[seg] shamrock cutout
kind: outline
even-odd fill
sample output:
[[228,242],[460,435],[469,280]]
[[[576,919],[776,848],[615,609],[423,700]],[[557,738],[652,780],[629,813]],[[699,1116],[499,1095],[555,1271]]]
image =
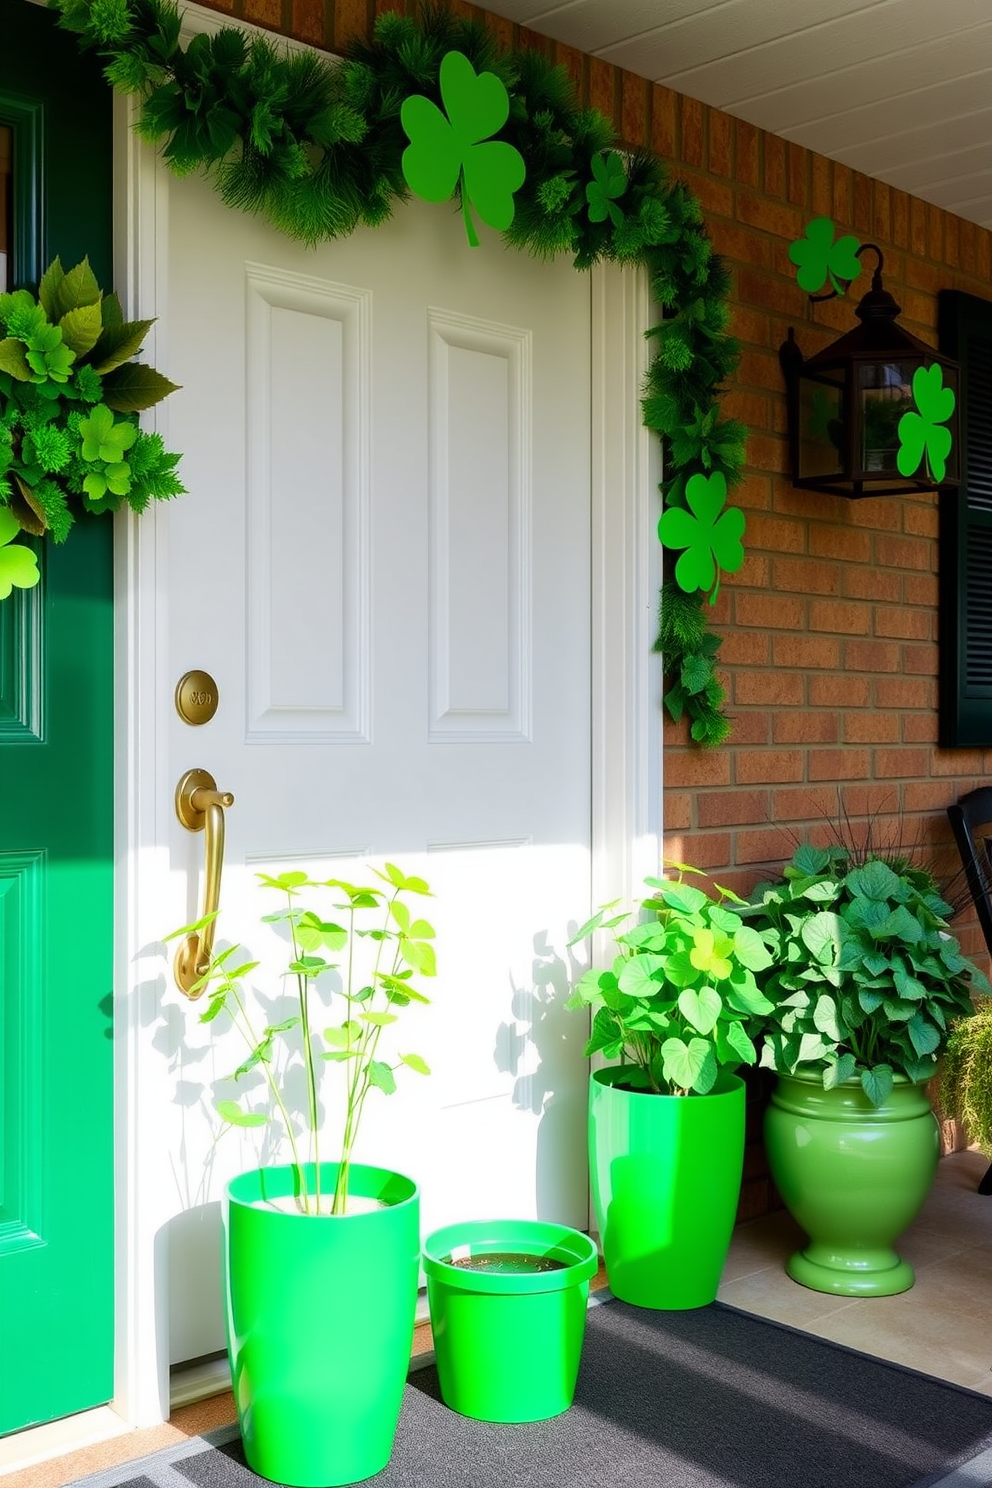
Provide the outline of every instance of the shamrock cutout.
[[797,280],[801,288],[809,294],[817,294],[829,278],[833,295],[843,295],[847,286],[860,275],[861,265],[856,252],[862,246],[856,236],[846,235],[833,242],[835,228],[831,219],[819,216],[808,224],[805,238],[792,242],[787,256],[798,268]]
[[911,411],[904,414],[898,424],[899,447],[897,454],[897,468],[906,478],[916,473],[925,457],[927,477],[938,483],[945,478],[946,460],[952,445],[951,431],[942,427],[955,411],[955,395],[951,388],[943,386],[942,367],[935,362],[928,368],[920,366],[913,375],[913,396],[919,412]]
[[686,498],[691,511],[678,507],[669,507],[663,513],[658,527],[660,541],[667,547],[686,549],[676,563],[675,579],[681,589],[688,593],[712,588],[710,603],[715,603],[719,590],[719,569],[734,573],[743,565],[744,553],[741,541],[745,524],[743,512],[738,508],[730,508],[720,514],[727,496],[725,475],[717,471],[707,476],[697,472],[686,483]]
[[0,600],[6,599],[11,593],[13,587],[30,588],[39,582],[40,574],[38,570],[36,554],[22,544],[10,545],[21,530],[19,523],[6,507],[0,506]]
[[589,221],[596,223],[604,221],[608,215],[614,226],[619,227],[625,218],[623,212],[615,203],[615,199],[623,195],[627,181],[621,157],[614,151],[603,151],[593,156],[591,162],[594,180],[586,185]]
[[421,95],[410,95],[401,107],[401,125],[412,143],[404,150],[401,163],[405,180],[416,194],[433,203],[448,200],[459,183],[463,215],[470,246],[480,246],[469,208],[471,203],[481,220],[499,231],[510,227],[514,214],[513,194],[525,179],[525,160],[511,144],[489,138],[503,128],[509,113],[509,94],[500,79],[490,71],[477,74],[468,58],[458,51],[446,53],[440,65],[440,89],[447,117],[432,101]]

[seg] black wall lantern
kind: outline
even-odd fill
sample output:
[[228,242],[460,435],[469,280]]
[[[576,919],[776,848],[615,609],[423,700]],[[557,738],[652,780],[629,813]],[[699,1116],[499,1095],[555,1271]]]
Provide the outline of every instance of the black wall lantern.
[[[871,243],[860,246],[858,256],[870,248],[879,258],[870,289],[855,309],[860,325],[805,361],[791,329],[779,352],[788,392],[788,427],[793,483],[798,487],[852,498],[925,492],[959,484],[958,431],[958,365],[903,329],[896,321],[901,308],[882,285],[883,254]],[[814,301],[833,297],[833,293],[809,297]]]

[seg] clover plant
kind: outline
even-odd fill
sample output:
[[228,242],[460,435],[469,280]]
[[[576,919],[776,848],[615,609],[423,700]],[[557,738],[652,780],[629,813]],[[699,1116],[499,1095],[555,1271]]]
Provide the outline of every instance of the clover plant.
[[[374,875],[385,885],[312,880],[302,870],[258,875],[262,885],[285,898],[285,905],[262,919],[288,932],[289,961],[283,974],[295,987],[298,1011],[275,1024],[260,1023],[250,1007],[244,981],[261,963],[241,960],[239,946],[218,951],[191,994],[208,996],[200,1021],[209,1024],[225,1013],[241,1034],[249,1052],[232,1076],[236,1082],[257,1069],[265,1076],[272,1106],[281,1118],[291,1149],[299,1203],[303,1212],[345,1214],[351,1161],[367,1096],[373,1087],[388,1096],[396,1090],[395,1072],[403,1067],[425,1076],[430,1070],[420,1055],[401,1051],[391,1063],[379,1048],[384,1032],[411,1003],[428,1003],[412,979],[436,975],[433,926],[412,914],[408,900],[431,895],[427,884],[389,863]],[[340,1065],[345,1087],[345,1111],[338,1149],[339,1168],[331,1208],[321,1190],[321,1075],[326,1064]],[[287,1105],[276,1062],[276,1040],[288,1042],[290,1060],[298,1056],[306,1073],[307,1117],[301,1133]],[[271,1120],[271,1111],[223,1099],[216,1104],[219,1115],[234,1127],[263,1126]],[[195,933],[216,916],[211,915],[172,933],[168,939]],[[308,1188],[305,1162],[313,1162],[314,1190]],[[328,1024],[318,1033],[316,1024],[326,1018]]]
[[11,518],[17,530],[63,542],[80,511],[100,512],[118,509],[124,500],[139,513],[152,501],[184,492],[176,471],[179,456],[166,452],[160,435],[139,430],[137,416],[175,390],[176,385],[148,365],[132,362],[154,321],[125,322],[117,297],[102,292],[86,259],[66,272],[57,257],[43,275],[36,297],[24,288],[0,295],[0,514],[4,519],[1,541],[5,550],[0,566],[0,599],[15,585],[26,587],[37,580],[34,556],[12,541]]
[[721,1070],[756,1063],[756,1051],[748,1030],[753,1019],[773,1009],[760,990],[755,977],[772,963],[764,932],[744,923],[734,905],[742,903],[730,890],[720,889],[718,902],[680,876],[699,871],[679,863],[677,880],[647,878],[644,883],[655,892],[631,911],[613,914],[614,904],[604,906],[580,929],[568,944],[577,945],[601,929],[611,931],[618,950],[610,970],[590,969],[582,976],[566,1006],[573,1008],[590,1007],[595,1011],[586,1056],[598,1053],[631,1065],[630,1084],[635,1089],[677,1096],[711,1092]]
[[761,1029],[761,1064],[782,1073],[817,1072],[828,1090],[858,1076],[866,1097],[877,1108],[889,1097],[896,1075],[915,1083],[932,1078],[954,1020],[971,1014],[971,992],[991,990],[982,972],[963,956],[947,925],[952,908],[944,901],[930,872],[898,856],[872,856],[859,863],[842,844],[823,849],[800,845],[780,880],[754,889],[748,922],[760,930],[774,954],[760,981],[771,1006]]

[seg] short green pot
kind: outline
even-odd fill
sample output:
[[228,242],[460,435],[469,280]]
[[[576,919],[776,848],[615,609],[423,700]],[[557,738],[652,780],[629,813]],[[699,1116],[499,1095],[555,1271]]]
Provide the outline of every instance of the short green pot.
[[912,1267],[897,1255],[892,1245],[917,1214],[931,1189],[939,1156],[939,1131],[924,1088],[898,1076],[892,1093],[880,1108],[871,1106],[857,1077],[827,1091],[819,1074],[779,1075],[765,1118],[765,1145],[772,1178],[788,1210],[809,1237],[809,1243],[787,1261],[788,1275],[811,1289],[849,1297],[893,1295],[909,1289],[915,1280]]
[[[352,1164],[349,1183],[351,1194],[379,1199],[386,1207],[336,1218],[279,1212],[265,1203],[295,1193],[292,1166],[265,1168],[240,1175],[227,1186],[223,1207],[227,1331],[235,1400],[248,1465],[264,1478],[296,1488],[324,1488],[361,1481],[382,1470],[390,1457],[411,1355],[419,1267],[419,1192],[412,1180],[384,1169]],[[322,1192],[333,1193],[338,1164],[320,1164]],[[314,1164],[304,1166],[311,1192],[315,1176]]]
[[[480,1420],[511,1423],[542,1420],[565,1412],[572,1403],[581,1355],[591,1277],[599,1267],[595,1242],[579,1231],[550,1222],[522,1220],[460,1222],[435,1231],[425,1240],[424,1261],[440,1391],[445,1404],[460,1414]],[[451,1263],[452,1258],[509,1252],[564,1262],[559,1270],[521,1274],[465,1270]]]
[[737,1076],[722,1073],[711,1094],[679,1097],[626,1090],[617,1083],[630,1077],[631,1066],[615,1066],[593,1072],[590,1083],[589,1144],[592,1195],[610,1288],[619,1299],[645,1308],[681,1310],[703,1307],[715,1299],[733,1231],[742,1177],[745,1125],[745,1086]]

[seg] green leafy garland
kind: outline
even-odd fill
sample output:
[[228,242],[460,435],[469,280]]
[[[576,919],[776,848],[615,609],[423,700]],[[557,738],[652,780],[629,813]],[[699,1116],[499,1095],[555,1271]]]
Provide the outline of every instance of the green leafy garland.
[[[180,46],[180,16],[170,0],[48,0],[66,26],[105,58],[107,78],[117,89],[143,97],[137,128],[178,174],[208,171],[227,205],[262,216],[280,231],[309,244],[382,223],[409,193],[401,162],[409,141],[400,120],[404,101],[416,94],[440,104],[440,62],[453,50],[500,79],[510,95],[509,117],[499,136],[521,154],[527,169],[504,240],[543,259],[568,252],[579,270],[602,260],[645,266],[662,319],[649,333],[654,345],[643,398],[644,423],[665,440],[669,475],[662,488],[667,506],[689,509],[686,486],[692,476],[722,476],[730,488],[740,479],[747,430],[719,414],[718,397],[738,361],[738,346],[728,333],[728,272],[712,250],[696,197],[646,150],[621,158],[612,126],[599,112],[579,107],[568,74],[535,51],[501,52],[484,25],[429,7],[416,20],[387,12],[377,22],[371,42],[354,42],[340,65],[309,52],[285,55],[270,42],[228,27]],[[721,743],[730,732],[712,676],[713,644],[700,614],[698,625],[666,626],[665,663],[677,682],[667,700],[676,715],[682,695],[693,698],[691,736],[704,746]],[[701,689],[686,687],[699,681],[705,659],[710,680]]]
[[117,296],[103,293],[86,259],[66,273],[57,257],[44,274],[36,297],[24,288],[0,295],[0,543],[0,599],[8,597],[12,586],[29,588],[39,580],[35,556],[20,544],[7,546],[19,531],[64,542],[79,509],[96,513],[118,509],[124,500],[139,512],[151,501],[184,492],[175,469],[180,456],[166,452],[160,435],[139,430],[137,415],[171,393],[177,386],[148,365],[133,361],[153,321],[125,322]]

